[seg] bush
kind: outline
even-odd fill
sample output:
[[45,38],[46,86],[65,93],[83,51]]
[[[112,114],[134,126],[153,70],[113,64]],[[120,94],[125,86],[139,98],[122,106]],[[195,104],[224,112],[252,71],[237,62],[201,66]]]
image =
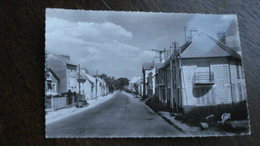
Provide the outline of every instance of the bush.
[[225,104],[214,106],[201,107],[197,107],[193,109],[189,112],[177,117],[177,119],[182,121],[188,124],[189,125],[196,126],[200,126],[200,122],[204,120],[204,118],[212,114],[214,115],[214,120],[216,124],[217,121],[221,121],[221,115],[224,113],[230,113],[231,115],[231,121],[238,120],[246,120],[248,119],[248,115],[247,110],[246,101],[243,101],[238,103],[231,105],[233,104]]
[[[147,105],[156,112],[160,111],[164,111],[169,112],[169,108],[167,108],[164,104],[160,102],[158,98],[154,97],[152,97],[146,101],[145,104]],[[147,97],[146,98],[147,100]]]

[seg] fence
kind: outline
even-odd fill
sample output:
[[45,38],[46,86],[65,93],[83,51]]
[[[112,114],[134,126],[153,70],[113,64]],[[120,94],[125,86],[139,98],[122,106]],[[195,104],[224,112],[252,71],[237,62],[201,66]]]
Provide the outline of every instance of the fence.
[[68,101],[67,97],[59,97],[57,98],[53,98],[45,99],[45,105],[46,109],[51,109],[60,108],[65,106],[68,105]]
[[68,97],[67,96],[63,97],[53,97],[45,98],[45,107],[48,111],[48,109],[53,109],[51,110],[64,107],[68,105],[71,105],[80,100],[82,100],[86,98],[84,97],[86,96],[82,95],[77,94],[76,96],[72,96]]

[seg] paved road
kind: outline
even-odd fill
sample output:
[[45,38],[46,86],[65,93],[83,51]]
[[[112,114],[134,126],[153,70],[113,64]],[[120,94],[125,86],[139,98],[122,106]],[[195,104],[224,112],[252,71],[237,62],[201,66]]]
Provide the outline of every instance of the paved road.
[[86,111],[69,117],[57,122],[46,125],[46,136],[49,137],[113,137],[134,137],[145,136],[149,137],[158,136],[174,136],[183,135],[183,133],[176,129],[174,126],[170,125],[159,116],[148,108],[145,104],[141,102],[137,99],[124,92],[118,91],[112,98],[105,102],[93,108]]

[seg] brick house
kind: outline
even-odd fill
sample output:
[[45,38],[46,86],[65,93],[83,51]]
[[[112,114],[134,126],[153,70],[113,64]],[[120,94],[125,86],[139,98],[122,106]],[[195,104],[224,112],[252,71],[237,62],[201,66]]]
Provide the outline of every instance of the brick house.
[[161,102],[165,103],[175,112],[186,112],[195,107],[208,106],[212,106],[222,104],[231,104],[246,100],[245,83],[242,64],[241,63],[241,56],[233,50],[220,41],[204,33],[199,33],[192,41],[188,41],[181,47],[179,49],[175,48],[175,50],[168,60],[166,60],[162,66],[156,70],[157,76],[159,95],[158,95]]

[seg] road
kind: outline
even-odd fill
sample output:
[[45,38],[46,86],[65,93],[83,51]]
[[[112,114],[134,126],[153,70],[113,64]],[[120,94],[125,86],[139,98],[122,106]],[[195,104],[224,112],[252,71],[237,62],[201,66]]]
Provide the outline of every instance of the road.
[[80,113],[61,120],[56,122],[52,123],[46,125],[46,137],[52,138],[57,137],[154,137],[165,136],[167,137],[185,135],[173,126],[169,124],[163,119],[155,113],[144,104],[134,97],[122,91],[118,91],[112,98],[105,102],[93,108]]

